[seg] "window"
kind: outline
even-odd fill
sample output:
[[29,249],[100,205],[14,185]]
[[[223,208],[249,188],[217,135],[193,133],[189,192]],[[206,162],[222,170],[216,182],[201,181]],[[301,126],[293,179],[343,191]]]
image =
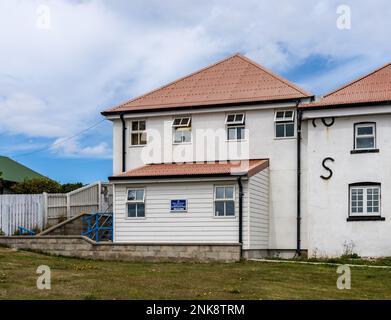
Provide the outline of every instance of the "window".
[[179,117],[173,119],[172,126],[174,130],[174,143],[184,143],[191,142],[191,118],[189,117]]
[[354,149],[357,150],[362,150],[375,149],[376,147],[376,127],[375,123],[364,123],[360,124],[355,124],[355,135],[354,144],[355,142]]
[[228,114],[225,122],[227,126],[227,139],[230,140],[241,140],[245,139],[245,115],[243,114]]
[[143,189],[128,189],[127,192],[127,213],[128,217],[132,218],[145,217],[145,190]]
[[235,216],[234,197],[234,186],[216,186],[215,189],[215,216]]
[[295,127],[294,114],[295,114],[293,110],[289,111],[286,110],[282,111],[276,111],[275,116],[275,137],[278,138],[284,138],[293,137],[295,136],[294,127]]
[[141,120],[139,121],[132,121],[131,134],[131,145],[146,145],[147,143],[146,125],[146,121],[145,120]]
[[350,216],[369,215],[380,215],[380,184],[372,184],[370,185],[350,185]]

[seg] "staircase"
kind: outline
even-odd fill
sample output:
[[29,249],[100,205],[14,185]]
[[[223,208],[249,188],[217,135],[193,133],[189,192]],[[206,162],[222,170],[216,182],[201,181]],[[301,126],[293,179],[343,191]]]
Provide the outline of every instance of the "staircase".
[[113,241],[113,212],[98,212],[87,216],[84,216],[82,221],[83,225],[83,230],[82,235],[87,237],[97,242],[106,241]]

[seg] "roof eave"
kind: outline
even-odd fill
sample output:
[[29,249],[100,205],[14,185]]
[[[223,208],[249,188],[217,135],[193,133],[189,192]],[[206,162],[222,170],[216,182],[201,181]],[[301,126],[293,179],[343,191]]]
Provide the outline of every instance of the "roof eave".
[[362,107],[376,105],[389,105],[391,104],[391,100],[387,100],[383,101],[373,101],[352,103],[342,104],[337,104],[339,103],[333,104],[321,104],[310,106],[312,105],[303,105],[298,108],[302,111],[304,111],[308,110],[308,111],[333,109],[340,108],[345,108]]
[[302,99],[309,99],[313,100],[314,96],[303,96],[301,97],[296,97],[280,99],[268,100],[262,100],[248,101],[236,102],[217,104],[209,104],[188,106],[184,106],[174,107],[168,106],[156,108],[151,107],[129,110],[107,110],[100,113],[104,116],[107,116],[123,114],[133,114],[140,113],[157,112],[161,112],[179,110],[187,110],[208,108],[223,107],[231,107],[244,105],[266,104],[275,103],[292,102],[296,102]]

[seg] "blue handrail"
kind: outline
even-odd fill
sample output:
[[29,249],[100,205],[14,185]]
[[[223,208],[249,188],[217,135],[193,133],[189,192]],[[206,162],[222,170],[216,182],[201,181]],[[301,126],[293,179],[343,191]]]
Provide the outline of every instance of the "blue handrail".
[[19,226],[18,227],[18,228],[20,232],[22,235],[27,233],[29,235],[33,235],[37,234],[33,231],[29,229]]
[[113,213],[109,212],[98,212],[91,215],[83,217],[83,230],[82,235],[87,237],[98,242],[103,240],[107,240],[112,241],[113,239]]

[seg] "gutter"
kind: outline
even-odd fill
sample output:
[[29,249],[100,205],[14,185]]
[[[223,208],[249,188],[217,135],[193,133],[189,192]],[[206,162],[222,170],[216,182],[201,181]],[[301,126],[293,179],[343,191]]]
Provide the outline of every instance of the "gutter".
[[301,151],[302,129],[302,110],[298,109],[298,107],[301,101],[299,99],[296,106],[297,112],[297,227],[296,225],[297,231],[297,237],[296,252],[297,256],[301,256],[301,199]]
[[237,179],[239,190],[239,244],[241,245],[240,250],[240,258],[242,258],[243,246],[243,200],[244,192],[243,194],[242,176],[239,176]]
[[120,115],[120,117],[122,124],[122,172],[126,172],[126,125],[124,117],[125,112],[124,114],[123,111]]

